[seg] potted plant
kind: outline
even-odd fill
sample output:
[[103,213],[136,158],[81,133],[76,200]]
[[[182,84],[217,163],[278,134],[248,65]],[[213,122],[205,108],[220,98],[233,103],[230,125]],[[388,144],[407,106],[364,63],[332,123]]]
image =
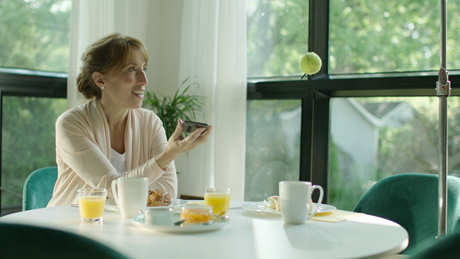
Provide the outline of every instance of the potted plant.
[[[191,81],[189,76],[182,83],[175,93],[173,97],[163,95],[153,92],[146,91],[146,96],[143,101],[143,107],[152,110],[162,120],[164,128],[166,132],[167,140],[173,134],[177,124],[178,119],[193,121],[196,121],[196,113],[201,113],[204,117],[205,111],[205,107],[208,102],[207,97],[199,95],[191,95],[186,92],[193,86],[199,87],[199,83]],[[184,87],[183,91],[180,90]]]

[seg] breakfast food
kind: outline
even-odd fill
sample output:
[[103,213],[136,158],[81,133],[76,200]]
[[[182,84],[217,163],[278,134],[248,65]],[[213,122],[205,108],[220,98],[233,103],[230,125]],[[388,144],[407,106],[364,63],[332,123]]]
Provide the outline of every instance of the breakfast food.
[[157,189],[153,189],[155,190],[149,190],[148,197],[147,205],[148,207],[157,206],[169,206],[171,203],[171,199],[169,193],[163,190]]
[[186,223],[196,224],[205,223],[212,223],[213,221],[213,207],[208,205],[204,205],[194,204],[192,205],[187,205],[182,207],[181,209],[180,220],[186,220],[185,224]]
[[264,200],[264,203],[265,207],[269,208],[274,209],[279,212],[280,212],[280,203],[279,196],[271,196]]
[[[271,196],[264,200],[263,202],[266,208],[274,209],[279,212],[281,211],[280,202],[279,196]],[[310,201],[309,211],[311,212],[313,208],[313,204],[311,200]]]

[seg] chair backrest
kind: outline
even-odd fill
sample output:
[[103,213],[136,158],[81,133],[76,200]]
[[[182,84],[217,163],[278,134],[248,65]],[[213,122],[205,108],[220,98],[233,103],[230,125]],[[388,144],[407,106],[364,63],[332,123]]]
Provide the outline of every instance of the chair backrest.
[[[392,176],[379,181],[364,194],[357,203],[352,211],[360,212],[385,218],[393,221],[399,224],[406,229],[409,235],[409,247],[402,253],[407,254],[412,254],[419,250],[416,245],[422,245],[435,239],[438,234],[438,176],[431,174],[409,173],[405,173]],[[449,234],[456,231],[458,220],[460,216],[460,178],[452,176],[448,176],[448,220],[447,222]]]
[[0,254],[2,259],[19,258],[49,258],[47,259],[59,258],[74,259],[72,258],[99,259],[103,258],[112,259],[125,259],[127,257],[119,253],[111,248],[88,238],[72,233],[46,228],[25,225],[0,223]]
[[433,242],[424,249],[409,257],[408,259],[431,259],[435,258],[450,259],[456,259],[460,258],[460,233],[456,233],[443,239],[440,239]]
[[23,195],[23,210],[28,210],[32,209],[45,208],[52,197],[54,186],[56,182],[58,174],[57,166],[47,167],[38,169],[34,171],[29,175],[24,184]]

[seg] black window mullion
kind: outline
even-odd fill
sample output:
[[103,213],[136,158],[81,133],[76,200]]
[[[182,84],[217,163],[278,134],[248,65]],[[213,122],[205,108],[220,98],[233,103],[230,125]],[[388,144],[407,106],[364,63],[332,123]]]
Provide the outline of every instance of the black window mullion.
[[329,54],[328,50],[329,46],[328,42],[329,28],[329,1],[321,0],[310,0],[309,17],[309,24],[308,47],[308,51],[317,53],[322,61],[322,66],[319,72],[310,78],[322,78],[328,76],[328,58]]

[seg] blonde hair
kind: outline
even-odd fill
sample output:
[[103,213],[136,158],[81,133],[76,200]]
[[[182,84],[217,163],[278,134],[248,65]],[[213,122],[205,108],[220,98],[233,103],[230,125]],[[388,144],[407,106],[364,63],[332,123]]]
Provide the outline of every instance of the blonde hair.
[[141,41],[131,37],[123,36],[119,33],[112,33],[100,39],[88,47],[81,59],[82,61],[81,71],[77,78],[77,85],[78,89],[87,99],[100,98],[101,96],[101,90],[95,83],[92,77],[93,72],[98,72],[102,74],[112,71],[120,69],[127,63],[132,50],[139,50],[144,59],[146,64],[148,63],[148,54],[147,49]]

